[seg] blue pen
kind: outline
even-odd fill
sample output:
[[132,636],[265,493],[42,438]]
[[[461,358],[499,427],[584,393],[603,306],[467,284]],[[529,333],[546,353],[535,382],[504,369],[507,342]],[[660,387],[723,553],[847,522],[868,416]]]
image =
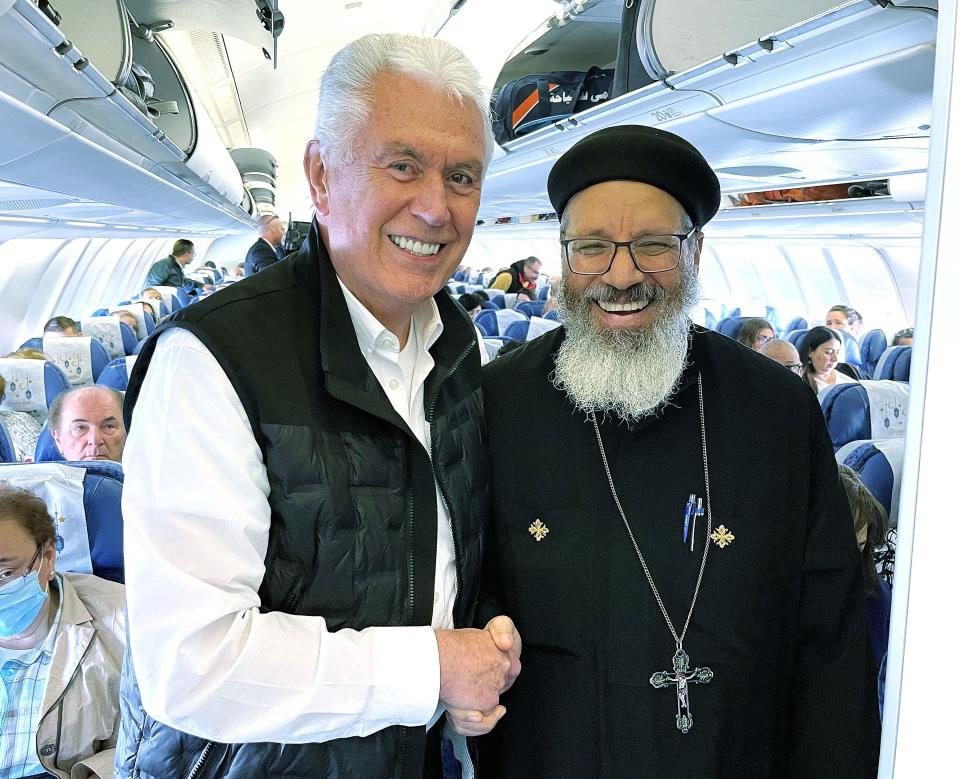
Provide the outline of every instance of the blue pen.
[[696,497],[694,494],[690,494],[684,509],[684,523],[683,528],[682,543],[686,544],[688,536],[690,521],[692,515],[694,511]]
[[692,514],[693,518],[692,530],[690,538],[691,542],[690,551],[694,550],[695,543],[696,521],[698,517],[703,516],[704,512],[702,498],[697,498],[696,508]]

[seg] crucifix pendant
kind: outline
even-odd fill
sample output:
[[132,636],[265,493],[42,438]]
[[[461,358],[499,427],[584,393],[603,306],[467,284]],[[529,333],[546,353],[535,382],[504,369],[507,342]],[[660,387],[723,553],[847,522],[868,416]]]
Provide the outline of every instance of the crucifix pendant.
[[657,689],[665,687],[672,684],[676,685],[677,703],[677,710],[676,723],[678,729],[684,734],[688,733],[693,723],[689,697],[689,684],[705,684],[710,682],[714,675],[711,669],[706,667],[690,670],[689,657],[679,644],[673,658],[673,672],[663,671],[655,672],[650,679],[650,684]]

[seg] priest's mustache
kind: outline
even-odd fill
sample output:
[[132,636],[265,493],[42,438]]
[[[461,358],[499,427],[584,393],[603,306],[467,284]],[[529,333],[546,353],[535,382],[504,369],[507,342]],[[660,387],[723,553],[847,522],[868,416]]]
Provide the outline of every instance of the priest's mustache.
[[642,303],[647,304],[665,299],[667,294],[661,286],[640,282],[626,289],[622,289],[606,284],[589,288],[582,293],[582,298],[600,303]]

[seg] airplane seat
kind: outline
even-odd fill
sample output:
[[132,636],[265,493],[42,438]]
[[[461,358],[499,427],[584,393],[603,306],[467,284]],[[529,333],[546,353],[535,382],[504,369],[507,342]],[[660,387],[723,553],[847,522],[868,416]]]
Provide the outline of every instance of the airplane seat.
[[151,335],[156,328],[156,323],[152,315],[148,312],[144,310],[143,314],[146,331],[146,335]]
[[727,318],[734,318],[739,317],[742,315],[741,311],[741,307],[738,306],[729,311],[726,315]]
[[892,380],[900,382],[909,382],[912,350],[912,346],[892,346],[885,350],[878,361],[874,374],[874,380]]
[[864,335],[860,345],[862,368],[867,376],[873,377],[880,358],[887,347],[887,337],[883,331],[879,329],[873,329]]
[[105,308],[101,308],[94,310],[91,314],[92,317],[107,316],[109,313],[109,309]]
[[484,337],[483,342],[485,348],[489,359],[491,360],[495,358],[504,344],[509,340],[505,338],[495,337]]
[[550,310],[543,318],[548,320],[557,321],[559,322],[559,312],[555,309]]
[[776,307],[769,306],[765,306],[765,317],[773,326],[774,332],[778,333],[782,331],[781,326],[781,320],[779,312]]
[[72,387],[92,386],[110,360],[106,350],[100,342],[89,336],[65,337],[49,334],[43,338],[43,353],[64,371]]
[[139,355],[139,354],[147,340],[146,338],[139,340],[133,351],[133,356]]
[[550,288],[550,284],[546,284],[542,287],[541,287],[537,294],[537,300],[546,301],[549,295]]
[[454,293],[458,295],[465,294],[467,290],[465,284],[461,283],[454,286]]
[[[179,307],[186,307],[192,302],[192,298],[184,288],[175,288],[174,297],[180,305]],[[175,305],[172,309],[176,312],[177,308]]]
[[119,463],[107,461],[23,463],[0,465],[0,478],[15,486],[29,491],[44,500],[56,524],[58,557],[56,569],[60,572],[89,573],[124,584],[123,545],[123,526],[121,506],[123,471]]
[[2,406],[3,410],[18,411],[29,413],[41,423],[46,419],[49,406],[57,395],[71,388],[69,380],[64,372],[54,362],[31,359],[0,358],[0,373],[6,381],[5,397]]
[[887,511],[890,529],[896,529],[905,441],[902,437],[877,440],[859,440],[850,442],[836,452],[837,462],[846,465],[857,472],[864,484]]
[[133,354],[138,344],[137,336],[134,330],[130,326],[123,322],[120,322],[121,335],[123,340],[124,354],[127,356]]
[[465,277],[466,275],[464,271],[458,271],[454,273],[453,278],[456,281],[461,282],[465,281]]
[[906,425],[909,387],[905,382],[867,380],[857,383],[838,384],[824,389],[818,396],[835,452],[852,441],[903,438]]
[[12,463],[18,461],[16,449],[12,437],[3,421],[0,419],[0,463]]
[[125,355],[127,351],[128,342],[124,332],[124,326],[135,344],[135,338],[129,326],[122,324],[117,316],[107,316],[105,317],[92,317],[80,320],[79,324],[83,335],[93,338],[103,346],[110,360],[116,359]]
[[841,340],[844,355],[843,362],[858,368],[862,368],[862,361],[860,345],[858,339],[850,333],[845,331],[839,331],[841,335]]
[[126,391],[130,373],[136,359],[136,355],[122,357],[114,360],[107,366],[101,374],[97,382],[98,386],[105,386],[122,392]]
[[508,339],[522,341],[530,341],[560,326],[559,322],[538,317],[534,317],[528,320],[519,320],[511,323],[507,328],[505,334]]
[[38,437],[34,453],[34,461],[38,463],[43,462],[61,462],[65,460],[57,447],[49,428],[49,422],[45,420]]
[[517,304],[515,310],[524,314],[528,317],[539,317],[545,304],[546,301],[536,300],[534,301],[525,301]]
[[498,309],[505,309],[505,296],[502,291],[498,291],[490,297],[490,302],[494,304]]
[[734,316],[726,318],[717,323],[717,332],[730,338],[735,340],[738,336],[743,324],[749,317]]
[[795,330],[808,330],[809,326],[807,320],[801,316],[792,318],[784,330],[785,334]]
[[522,313],[509,309],[498,309],[496,310],[486,310],[479,312],[475,320],[475,324],[485,336],[496,336],[505,335],[506,331],[510,324],[517,321],[527,321],[527,318]]
[[162,300],[159,301],[159,306],[160,312],[159,310],[160,317],[164,317],[169,316],[171,312],[166,303]]
[[795,330],[789,331],[785,334],[784,338],[796,347],[798,348],[801,341],[808,331],[809,330],[804,329]]
[[498,310],[499,307],[487,300],[483,300],[481,303],[481,308],[484,310]]
[[32,349],[42,351],[43,341],[43,337],[33,337],[24,342],[19,346],[19,350],[28,349]]
[[[177,297],[176,292],[177,288],[175,287],[161,285],[152,287],[161,295],[161,313],[164,315],[174,312],[184,306]],[[165,314],[162,312],[164,307],[167,309]]]
[[718,321],[713,313],[708,309],[704,309],[704,327],[711,330],[716,330],[718,325]]

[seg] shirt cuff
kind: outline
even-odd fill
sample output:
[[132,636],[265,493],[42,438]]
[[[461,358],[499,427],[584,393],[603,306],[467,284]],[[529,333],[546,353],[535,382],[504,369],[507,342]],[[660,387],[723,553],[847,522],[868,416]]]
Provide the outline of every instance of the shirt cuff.
[[381,645],[377,653],[378,667],[375,672],[373,708],[378,717],[393,720],[397,723],[411,726],[427,724],[434,716],[438,706],[440,687],[440,666],[438,646],[434,629],[429,626],[369,628],[363,632]]

